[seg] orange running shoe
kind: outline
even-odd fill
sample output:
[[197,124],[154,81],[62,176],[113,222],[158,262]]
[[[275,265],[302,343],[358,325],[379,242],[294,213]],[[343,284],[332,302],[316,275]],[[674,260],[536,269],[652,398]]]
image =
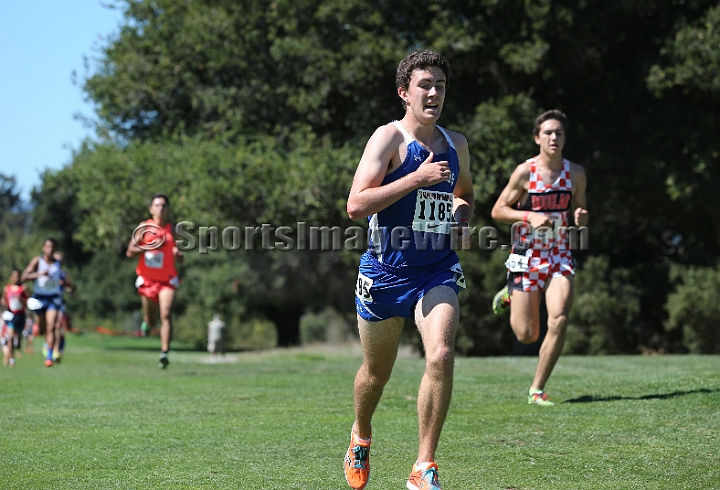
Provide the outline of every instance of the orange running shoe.
[[52,360],[48,359],[46,359],[45,362],[45,366],[48,367],[52,367],[54,363],[53,362]]
[[344,472],[346,480],[351,488],[355,490],[361,490],[365,488],[368,482],[370,469],[369,460],[370,444],[371,440],[363,440],[356,437],[353,426],[350,444],[344,460]]
[[424,469],[419,469],[414,463],[412,471],[406,485],[408,490],[442,490],[439,483],[438,476],[438,467],[434,462]]
[[534,392],[529,392],[528,397],[528,404],[535,404],[543,406],[553,406],[556,404],[550,400],[552,399],[544,392],[542,391],[538,391]]

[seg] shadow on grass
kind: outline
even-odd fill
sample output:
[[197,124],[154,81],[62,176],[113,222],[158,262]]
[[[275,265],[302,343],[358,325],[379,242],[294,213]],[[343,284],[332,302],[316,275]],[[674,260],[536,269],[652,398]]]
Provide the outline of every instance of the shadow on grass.
[[[160,340],[158,339],[155,343],[141,342],[133,343],[133,341],[125,342],[118,342],[108,345],[103,345],[97,346],[98,349],[110,351],[159,351],[160,347]],[[172,342],[170,352],[195,352],[208,353],[205,347],[193,347],[192,345],[178,342]],[[226,349],[226,354],[234,354],[253,351],[252,349],[234,348],[232,349]]]
[[586,395],[576,398],[564,401],[563,403],[583,403],[602,402],[628,400],[639,400],[668,399],[695,394],[710,394],[720,392],[720,389],[697,389],[699,390],[681,391],[663,394],[654,394],[635,397],[615,396],[604,397],[592,395]]
[[[148,345],[139,345],[135,346],[127,345],[123,345],[103,346],[98,348],[103,350],[114,351],[160,351],[160,341],[155,345],[152,346]],[[203,350],[184,345],[175,345],[174,342],[171,346],[171,352],[202,352]]]
[[[146,341],[147,337],[143,337],[143,340],[137,341],[130,337],[125,337],[118,341],[114,341],[112,345],[102,345],[98,346],[99,349],[113,351],[150,351],[154,352],[160,350],[160,337],[153,342]],[[170,352],[203,352],[207,354],[207,349],[204,347],[193,347],[192,345],[179,342],[173,342],[170,346]],[[253,349],[225,349],[225,354],[237,354],[243,352],[249,352]]]

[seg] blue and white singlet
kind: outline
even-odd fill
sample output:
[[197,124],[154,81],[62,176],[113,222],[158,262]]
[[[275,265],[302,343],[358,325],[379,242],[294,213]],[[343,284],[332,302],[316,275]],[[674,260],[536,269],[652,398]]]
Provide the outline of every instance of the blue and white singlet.
[[[394,268],[421,267],[442,263],[451,256],[457,256],[451,248],[450,234],[453,223],[453,192],[459,175],[459,161],[456,149],[448,133],[441,126],[436,126],[446,138],[448,145],[448,152],[441,154],[435,154],[432,161],[448,161],[452,175],[447,181],[412,191],[385,209],[368,217],[370,235],[368,253],[380,263]],[[428,151],[412,138],[399,121],[392,122],[403,133],[407,147],[406,157],[399,167],[384,178],[381,185],[386,185],[416,171],[429,155]]]
[[37,272],[41,273],[45,271],[49,271],[47,275],[37,277],[34,281],[33,295],[50,296],[61,295],[62,291],[62,287],[60,283],[61,277],[61,269],[59,261],[54,261],[51,263],[46,262],[41,255],[38,262]]

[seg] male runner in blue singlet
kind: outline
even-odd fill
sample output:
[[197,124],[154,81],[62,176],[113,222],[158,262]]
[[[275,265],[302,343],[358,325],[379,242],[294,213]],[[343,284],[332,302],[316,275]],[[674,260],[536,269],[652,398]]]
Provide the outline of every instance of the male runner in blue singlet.
[[448,60],[433,52],[420,50],[405,57],[397,67],[396,84],[405,112],[403,119],[378,128],[368,142],[356,172],[346,207],[351,219],[369,218],[370,248],[361,258],[356,289],[356,308],[364,358],[354,384],[355,418],[344,466],[346,479],[353,489],[365,489],[369,476],[369,451],[371,439],[371,420],[396,359],[400,334],[406,318],[413,318],[418,327],[426,355],[426,365],[418,396],[419,451],[407,483],[407,489],[440,490],[435,452],[451,399],[456,328],[458,323],[458,290],[465,287],[464,276],[451,242],[451,233],[462,226],[460,246],[469,248],[470,232],[468,227],[474,198],[469,166],[469,153],[466,137],[435,125],[442,111],[450,70]]

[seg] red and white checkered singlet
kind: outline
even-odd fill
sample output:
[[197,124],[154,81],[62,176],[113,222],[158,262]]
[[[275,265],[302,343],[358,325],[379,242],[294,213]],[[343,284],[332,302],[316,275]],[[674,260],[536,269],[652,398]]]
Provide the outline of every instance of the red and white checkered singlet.
[[556,248],[565,249],[567,245],[568,212],[571,208],[572,194],[572,184],[570,170],[570,161],[563,159],[563,166],[559,176],[551,185],[546,185],[538,173],[537,162],[534,157],[527,161],[530,165],[530,170],[528,194],[528,200],[523,208],[546,214],[553,222],[553,230],[532,230],[529,224],[523,223],[518,230],[518,236],[525,245],[530,244],[533,249],[546,249]]

